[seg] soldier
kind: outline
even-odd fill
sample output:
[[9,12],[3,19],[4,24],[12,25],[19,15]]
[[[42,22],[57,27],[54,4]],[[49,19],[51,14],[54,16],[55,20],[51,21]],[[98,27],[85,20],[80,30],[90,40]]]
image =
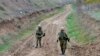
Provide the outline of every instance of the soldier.
[[66,50],[67,45],[66,47],[68,41],[69,43],[70,41],[70,40],[67,35],[64,31],[64,29],[61,29],[61,30],[58,35],[59,35],[59,37],[57,41],[57,43],[59,39],[61,49],[62,55],[64,55]]
[[44,32],[43,34],[42,28],[43,27],[39,26],[37,31],[36,32],[36,40],[37,38],[36,44],[36,48],[37,48],[39,43],[40,46],[41,48],[41,40],[43,36],[44,38],[45,34]]

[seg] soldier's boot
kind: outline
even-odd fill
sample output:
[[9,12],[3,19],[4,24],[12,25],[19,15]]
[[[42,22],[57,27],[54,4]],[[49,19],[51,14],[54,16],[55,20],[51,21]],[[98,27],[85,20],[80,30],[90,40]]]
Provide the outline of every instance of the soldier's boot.
[[62,54],[63,56],[65,54],[63,49]]
[[65,49],[63,47],[63,56],[65,53]]
[[64,55],[64,51],[62,47],[61,49],[62,55]]

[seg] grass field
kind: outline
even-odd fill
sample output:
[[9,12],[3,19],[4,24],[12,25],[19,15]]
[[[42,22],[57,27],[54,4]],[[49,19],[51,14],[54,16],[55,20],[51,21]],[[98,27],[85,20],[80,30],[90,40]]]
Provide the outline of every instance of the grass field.
[[89,35],[88,36],[88,32],[86,30],[82,29],[79,22],[77,18],[78,18],[75,11],[71,11],[73,12],[67,17],[66,21],[67,21],[66,25],[68,32],[68,36],[73,39],[75,39],[78,43],[83,44],[87,44],[92,42],[93,41],[93,37]]

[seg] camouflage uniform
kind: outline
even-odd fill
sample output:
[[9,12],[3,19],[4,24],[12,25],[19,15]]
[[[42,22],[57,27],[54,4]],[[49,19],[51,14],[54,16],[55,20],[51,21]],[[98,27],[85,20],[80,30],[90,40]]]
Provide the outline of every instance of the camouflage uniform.
[[[59,36],[60,45],[62,54],[65,54],[65,51],[67,47],[67,40],[69,43],[70,40],[67,35],[62,29],[61,32],[58,34]],[[57,39],[57,41],[58,41],[58,40]]]
[[44,35],[45,37],[45,34],[43,32],[41,27],[40,26],[36,32],[36,40],[37,38],[36,45],[36,49],[38,47],[38,43],[39,44],[41,48],[41,40]]

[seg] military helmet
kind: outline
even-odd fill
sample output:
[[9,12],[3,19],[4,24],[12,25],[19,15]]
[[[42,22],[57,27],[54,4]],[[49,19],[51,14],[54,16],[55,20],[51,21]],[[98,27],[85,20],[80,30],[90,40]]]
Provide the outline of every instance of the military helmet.
[[61,27],[61,31],[64,31],[64,27]]
[[42,29],[41,25],[38,25],[38,29],[41,30]]

